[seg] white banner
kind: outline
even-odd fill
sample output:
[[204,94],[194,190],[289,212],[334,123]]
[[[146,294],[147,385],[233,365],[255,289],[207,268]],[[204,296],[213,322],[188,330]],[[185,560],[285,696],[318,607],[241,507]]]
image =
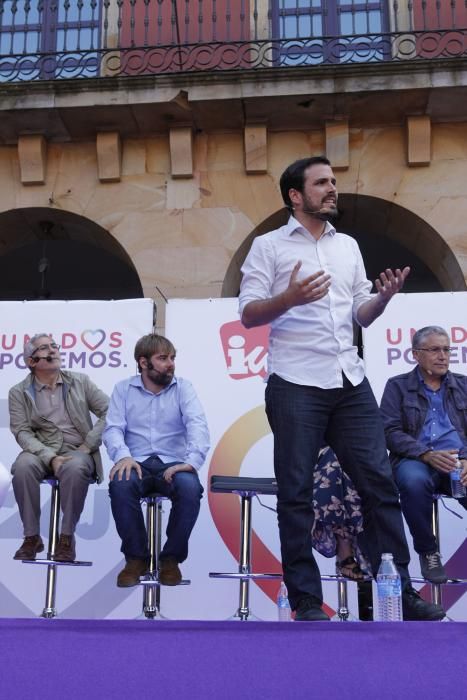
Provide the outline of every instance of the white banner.
[[364,350],[366,373],[372,385],[373,390],[379,403],[387,379],[391,376],[409,372],[416,364],[412,356],[411,347],[412,336],[416,330],[429,325],[441,326],[448,332],[453,350],[450,361],[450,370],[467,375],[467,323],[466,314],[467,292],[455,292],[455,293],[399,294],[393,299],[384,312],[369,328],[363,330]]
[[[363,332],[366,373],[379,403],[387,380],[391,376],[409,372],[415,365],[411,350],[411,340],[415,331],[429,325],[441,326],[447,331],[453,350],[450,361],[450,370],[467,375],[467,324],[465,314],[467,299],[467,292],[456,293],[398,294],[390,303],[382,316]],[[454,499],[449,498],[439,504],[439,511],[442,558],[449,574],[454,577],[467,579],[467,513]],[[467,621],[467,587],[461,586],[443,587],[443,602],[451,619]],[[411,536],[407,529],[407,537],[411,551],[411,575],[420,576],[418,556],[413,549]],[[450,510],[457,512],[457,517]]]
[[[210,579],[209,572],[234,572],[238,570],[240,515],[237,496],[208,493],[211,474],[273,476],[272,439],[264,412],[264,381],[268,340],[268,327],[247,330],[238,322],[237,299],[195,300],[172,300],[167,305],[166,334],[177,347],[176,372],[192,381],[207,413],[212,447],[200,475],[205,491],[200,516],[192,535],[188,560],[181,566],[184,577],[191,579],[191,586],[162,589],[161,606],[164,616],[175,619],[226,619],[238,609],[239,581]],[[109,395],[117,381],[136,372],[133,354],[135,340],[152,329],[153,305],[151,299],[110,302],[53,302],[1,303],[3,326],[0,336],[0,425],[2,441],[0,476],[0,552],[3,567],[0,579],[0,615],[16,617],[39,615],[44,605],[46,567],[13,561],[12,557],[22,538],[22,529],[9,480],[9,468],[19,449],[8,428],[7,390],[25,376],[21,355],[24,338],[38,332],[52,333],[62,348],[63,368],[86,372]],[[118,589],[114,582],[123,562],[105,484],[91,487],[77,532],[77,558],[94,562],[92,568],[58,568],[57,605],[60,617],[135,618],[141,613],[142,588]],[[466,294],[397,295],[386,311],[364,334],[367,373],[379,400],[387,376],[411,370],[410,331],[429,324],[443,325],[449,332],[455,348],[452,370],[465,372],[467,331],[462,323]],[[254,569],[259,572],[280,571],[279,540],[272,496],[253,501],[253,545]],[[443,560],[467,561],[465,523],[440,507]],[[278,581],[250,585],[250,605],[255,615],[264,620],[276,620],[275,597]],[[467,620],[462,587],[452,587],[445,594],[452,619]],[[49,486],[43,486],[42,536],[48,538]],[[325,602],[334,610],[337,604],[335,583],[324,583]],[[333,573],[335,561],[316,555],[322,573]],[[356,586],[349,584],[351,613],[357,615]],[[411,572],[419,575],[418,558],[413,556]],[[105,450],[101,450],[107,475],[110,466]],[[467,578],[467,570],[456,575]],[[463,517],[463,510],[453,506]]]
[[[237,570],[238,560],[231,554],[239,547],[239,510],[234,508],[231,500],[238,497],[209,494],[210,475],[273,476],[272,439],[264,412],[264,381],[268,340],[268,327],[245,330],[238,319],[238,299],[174,300],[168,302],[166,332],[177,348],[177,373],[193,382],[206,411],[211,432],[212,448],[200,475],[206,491],[200,517],[191,539],[189,560],[182,570],[192,572],[198,611],[203,618],[223,618],[234,612],[238,606],[238,582],[205,579],[208,571],[225,572]],[[467,297],[466,293],[397,295],[383,314],[364,334],[365,356],[368,376],[379,401],[387,377],[408,371],[414,366],[409,349],[412,330],[427,325],[441,325],[448,330],[456,350],[453,354],[452,370],[465,372],[467,356],[467,330],[463,321]],[[279,541],[275,514],[255,500],[253,504],[253,549],[256,572],[279,571]],[[440,504],[442,551],[445,562],[456,563],[456,576],[467,578],[462,561],[467,562],[464,510],[450,499],[448,505],[464,518],[457,518]],[[279,583],[273,582],[262,589],[255,583],[251,584],[251,604],[254,613],[263,619],[277,619],[274,598]],[[467,619],[464,588],[457,586],[444,590],[444,600],[450,616],[458,621]],[[336,587],[334,583],[324,583],[324,601],[332,608],[336,607]],[[334,561],[316,555],[322,573],[334,573]],[[350,609],[356,617],[356,586],[349,584]],[[412,552],[411,574],[420,577],[418,557]],[[275,498],[261,497],[262,503],[275,507]],[[191,609],[182,607],[183,616],[196,617]]]
[[[44,606],[46,573],[46,566],[23,564],[11,558],[24,537],[9,477],[10,466],[20,450],[9,429],[7,398],[9,388],[26,377],[22,354],[25,339],[42,332],[52,335],[61,348],[62,368],[87,374],[105,393],[110,394],[116,382],[134,373],[136,369],[133,353],[136,340],[142,335],[152,331],[154,302],[149,299],[115,301],[74,301],[0,302],[2,325],[0,336],[0,428],[1,432],[0,497],[0,557],[2,562],[0,584],[0,615],[15,617],[38,615]],[[120,541],[116,534],[109,504],[107,480],[99,486],[91,486],[77,531],[77,559],[93,561],[93,567],[59,567],[57,579],[57,607],[62,617],[95,617],[118,616],[119,607],[126,602],[130,592],[117,592],[115,585],[116,573],[121,566]],[[42,513],[41,534],[47,541],[50,487],[44,484],[41,488]],[[139,613],[136,599],[125,616],[134,617]],[[110,465],[105,450],[101,448],[106,479]]]

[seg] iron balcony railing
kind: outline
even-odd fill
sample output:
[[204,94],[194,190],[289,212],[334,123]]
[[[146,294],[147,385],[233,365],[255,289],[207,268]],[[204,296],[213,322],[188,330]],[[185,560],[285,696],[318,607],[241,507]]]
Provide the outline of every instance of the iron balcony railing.
[[0,0],[0,82],[89,77],[100,77],[274,68],[398,61],[420,61],[464,57],[467,52],[467,0]]

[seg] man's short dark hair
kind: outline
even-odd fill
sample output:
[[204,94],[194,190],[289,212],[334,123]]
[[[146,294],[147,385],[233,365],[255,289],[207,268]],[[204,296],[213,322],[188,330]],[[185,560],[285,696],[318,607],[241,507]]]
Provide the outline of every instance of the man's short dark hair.
[[280,181],[280,186],[282,197],[286,207],[290,210],[293,209],[289,194],[290,189],[294,189],[303,194],[304,182],[305,178],[304,175],[306,170],[310,167],[317,164],[331,165],[330,161],[324,156],[314,156],[295,161],[287,167],[281,176]]
[[141,372],[141,368],[138,360],[143,357],[149,360],[154,354],[159,353],[175,354],[175,349],[171,341],[163,336],[155,334],[149,334],[140,338],[135,345],[134,356],[138,366],[138,371]]

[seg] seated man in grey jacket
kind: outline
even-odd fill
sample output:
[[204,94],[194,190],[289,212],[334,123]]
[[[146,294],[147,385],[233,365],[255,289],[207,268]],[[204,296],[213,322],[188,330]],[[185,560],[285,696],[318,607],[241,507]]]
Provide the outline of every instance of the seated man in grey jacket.
[[[61,504],[63,515],[60,536],[55,555],[56,561],[75,561],[74,532],[83,508],[89,484],[103,479],[99,448],[109,399],[85,374],[61,371],[60,347],[44,332],[32,337],[24,346],[24,362],[31,372],[27,378],[9,390],[10,428],[22,450],[12,466],[12,484],[24,530],[24,542],[14,555],[15,560],[33,560],[44,548],[40,533],[40,481],[48,477],[56,477],[60,483]],[[91,412],[99,419],[93,427]]]

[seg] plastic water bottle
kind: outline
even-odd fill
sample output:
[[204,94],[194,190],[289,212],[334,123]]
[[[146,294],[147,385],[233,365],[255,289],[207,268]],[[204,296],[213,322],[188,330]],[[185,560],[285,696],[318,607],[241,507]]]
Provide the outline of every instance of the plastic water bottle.
[[282,580],[278,594],[277,599],[278,621],[284,622],[291,621],[291,613],[290,602],[289,604],[287,589],[284,582]]
[[393,560],[393,555],[388,553],[383,553],[381,563],[377,575],[378,611],[378,621],[402,621],[401,579]]
[[467,492],[465,486],[461,483],[462,466],[457,455],[456,457],[456,465],[454,470],[450,472],[451,486],[451,493],[454,498],[459,499],[465,497]]

